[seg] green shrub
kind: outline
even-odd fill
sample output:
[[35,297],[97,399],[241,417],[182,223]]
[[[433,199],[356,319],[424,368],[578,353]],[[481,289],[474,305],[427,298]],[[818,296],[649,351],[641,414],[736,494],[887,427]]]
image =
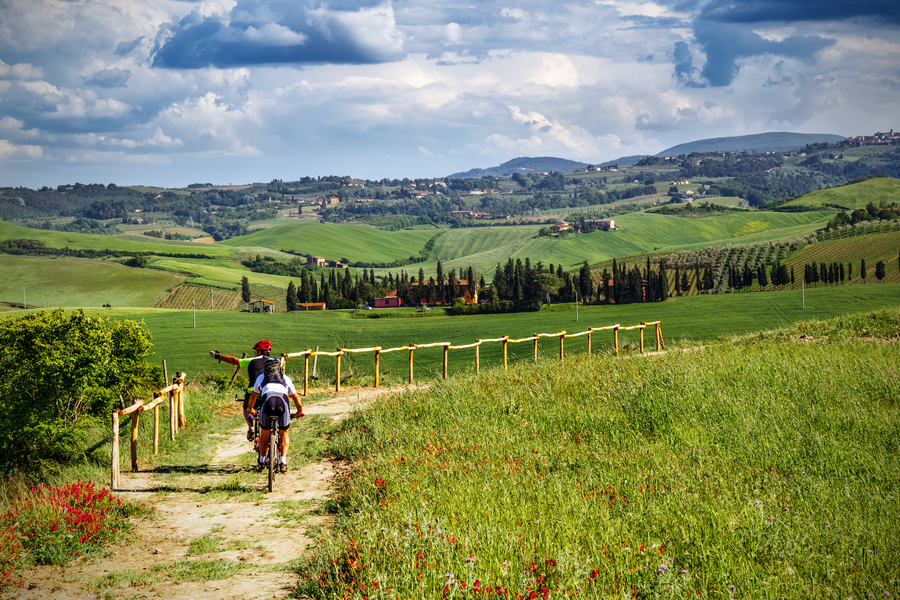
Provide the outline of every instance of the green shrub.
[[[43,311],[0,321],[0,394],[4,399],[0,407],[0,470],[22,469],[31,470],[69,461],[78,450],[85,431],[99,421],[105,423],[113,409],[131,404],[136,397],[147,397],[145,392],[162,384],[159,368],[145,362],[151,346],[149,333],[143,324],[130,321],[112,321],[100,316],[90,317],[80,310],[67,316],[63,308],[49,312]],[[15,462],[25,455],[29,460]]]

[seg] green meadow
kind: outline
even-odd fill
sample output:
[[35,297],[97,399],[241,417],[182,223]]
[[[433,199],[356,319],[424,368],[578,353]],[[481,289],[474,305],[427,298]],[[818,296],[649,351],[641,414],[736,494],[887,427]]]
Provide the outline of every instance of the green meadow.
[[813,321],[775,333],[720,341],[693,352],[621,360],[606,355],[543,361],[437,383],[429,389],[381,397],[346,420],[329,439],[330,453],[354,465],[341,481],[330,507],[335,523],[301,567],[297,598],[661,598],[895,598],[900,592],[899,532],[900,351],[896,343],[900,313],[894,309],[827,322]]
[[900,192],[900,180],[884,177],[877,177],[864,180],[855,184],[817,190],[803,195],[782,205],[784,207],[798,206],[811,207],[839,206],[848,211],[852,211],[858,208],[864,208],[870,202],[877,206],[883,201],[887,203],[896,202]]
[[320,256],[330,260],[346,258],[351,261],[386,262],[417,256],[419,251],[437,231],[406,230],[394,232],[387,232],[370,226],[321,223],[310,223],[294,222],[273,227],[238,238],[227,240],[217,245],[246,249],[261,248],[292,251]]
[[[234,311],[196,310],[196,329],[192,310],[136,309],[116,308],[91,310],[115,319],[143,320],[151,333],[154,346],[151,361],[160,364],[164,359],[170,370],[185,371],[192,378],[229,370],[209,359],[207,352],[213,349],[236,356],[248,351],[258,339],[271,339],[276,354],[317,348],[325,352],[341,348],[397,347],[440,342],[462,345],[505,336],[518,340],[537,333],[580,333],[590,328],[619,324],[624,327],[659,320],[666,347],[691,347],[724,337],[781,327],[794,323],[900,304],[900,284],[884,283],[784,291],[675,297],[664,303],[594,306],[555,305],[539,312],[476,316],[447,316],[440,308],[425,313],[411,308],[380,311],[341,311],[256,314]],[[372,353],[346,355],[342,360],[342,378],[345,383],[372,385],[374,370]],[[416,350],[414,378],[427,381],[441,377],[442,352],[438,347]],[[385,385],[408,381],[408,351],[382,354],[380,371]],[[450,351],[448,371],[452,375],[474,369],[474,349]],[[502,364],[502,343],[485,343],[479,351],[482,369]],[[508,345],[510,364],[533,361],[533,345],[531,341]],[[331,356],[318,358],[319,385],[333,386],[335,361]],[[592,334],[592,352],[611,353],[613,336],[609,331]],[[619,343],[623,352],[636,353],[640,341],[638,330],[619,333]],[[587,353],[587,335],[563,341],[566,355]],[[559,338],[540,338],[539,356],[559,356]],[[296,378],[303,369],[302,359],[292,359],[288,364],[288,372]],[[649,329],[644,336],[646,350],[655,350],[653,332]]]
[[0,286],[0,302],[19,305],[26,303],[30,307],[100,307],[106,304],[117,307],[133,307],[152,306],[170,289],[184,280],[183,276],[156,270],[128,268],[116,260],[94,260],[64,257],[48,258],[0,254],[0,270],[3,274],[4,285]]
[[114,250],[128,252],[138,252],[146,254],[163,253],[180,253],[191,254],[196,253],[222,257],[231,257],[236,253],[233,249],[225,246],[178,241],[164,240],[147,236],[137,236],[126,234],[121,236],[111,235],[98,235],[52,231],[23,227],[0,221],[0,241],[22,239],[41,240],[48,248],[68,248],[76,250]]

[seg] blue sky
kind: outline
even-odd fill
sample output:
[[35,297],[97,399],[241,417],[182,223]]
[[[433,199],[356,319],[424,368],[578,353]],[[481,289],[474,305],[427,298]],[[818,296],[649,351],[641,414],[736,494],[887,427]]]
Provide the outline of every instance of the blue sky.
[[287,0],[0,0],[0,186],[49,186],[77,182],[180,186],[200,182],[235,184],[322,175],[347,175],[366,178],[436,177],[476,167],[489,167],[519,156],[554,156],[597,163],[631,154],[655,154],[675,144],[705,138],[775,131],[860,135],[900,127],[900,2],[811,0],[559,1],[451,0],[337,1]]

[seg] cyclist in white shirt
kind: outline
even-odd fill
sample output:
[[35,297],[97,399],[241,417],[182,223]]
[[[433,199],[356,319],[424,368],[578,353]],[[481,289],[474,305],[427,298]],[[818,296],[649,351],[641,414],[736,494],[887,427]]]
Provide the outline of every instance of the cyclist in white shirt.
[[[292,416],[300,417],[304,416],[302,403],[292,381],[282,370],[281,360],[274,358],[267,358],[265,364],[265,371],[255,380],[249,401],[251,412],[259,417],[260,431],[258,466],[259,470],[264,469],[273,423],[277,424],[279,439],[281,446],[281,464],[277,466],[282,473],[287,471],[286,462],[289,445],[289,429]],[[294,401],[297,411],[295,415],[290,414],[289,399]]]

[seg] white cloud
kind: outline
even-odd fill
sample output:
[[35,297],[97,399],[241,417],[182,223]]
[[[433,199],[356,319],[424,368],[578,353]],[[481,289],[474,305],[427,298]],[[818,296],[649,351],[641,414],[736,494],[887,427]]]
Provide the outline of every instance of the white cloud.
[[244,31],[242,37],[247,41],[257,44],[271,46],[291,46],[304,44],[308,38],[305,34],[293,31],[287,27],[274,23],[268,23],[258,29],[251,26]]
[[17,145],[10,142],[8,140],[0,139],[0,160],[17,159],[39,159],[43,158],[43,150],[41,146],[31,145]]
[[4,78],[20,80],[32,80],[41,79],[43,75],[43,71],[40,67],[36,67],[29,63],[21,63],[13,65],[8,65],[0,59],[0,78]]

